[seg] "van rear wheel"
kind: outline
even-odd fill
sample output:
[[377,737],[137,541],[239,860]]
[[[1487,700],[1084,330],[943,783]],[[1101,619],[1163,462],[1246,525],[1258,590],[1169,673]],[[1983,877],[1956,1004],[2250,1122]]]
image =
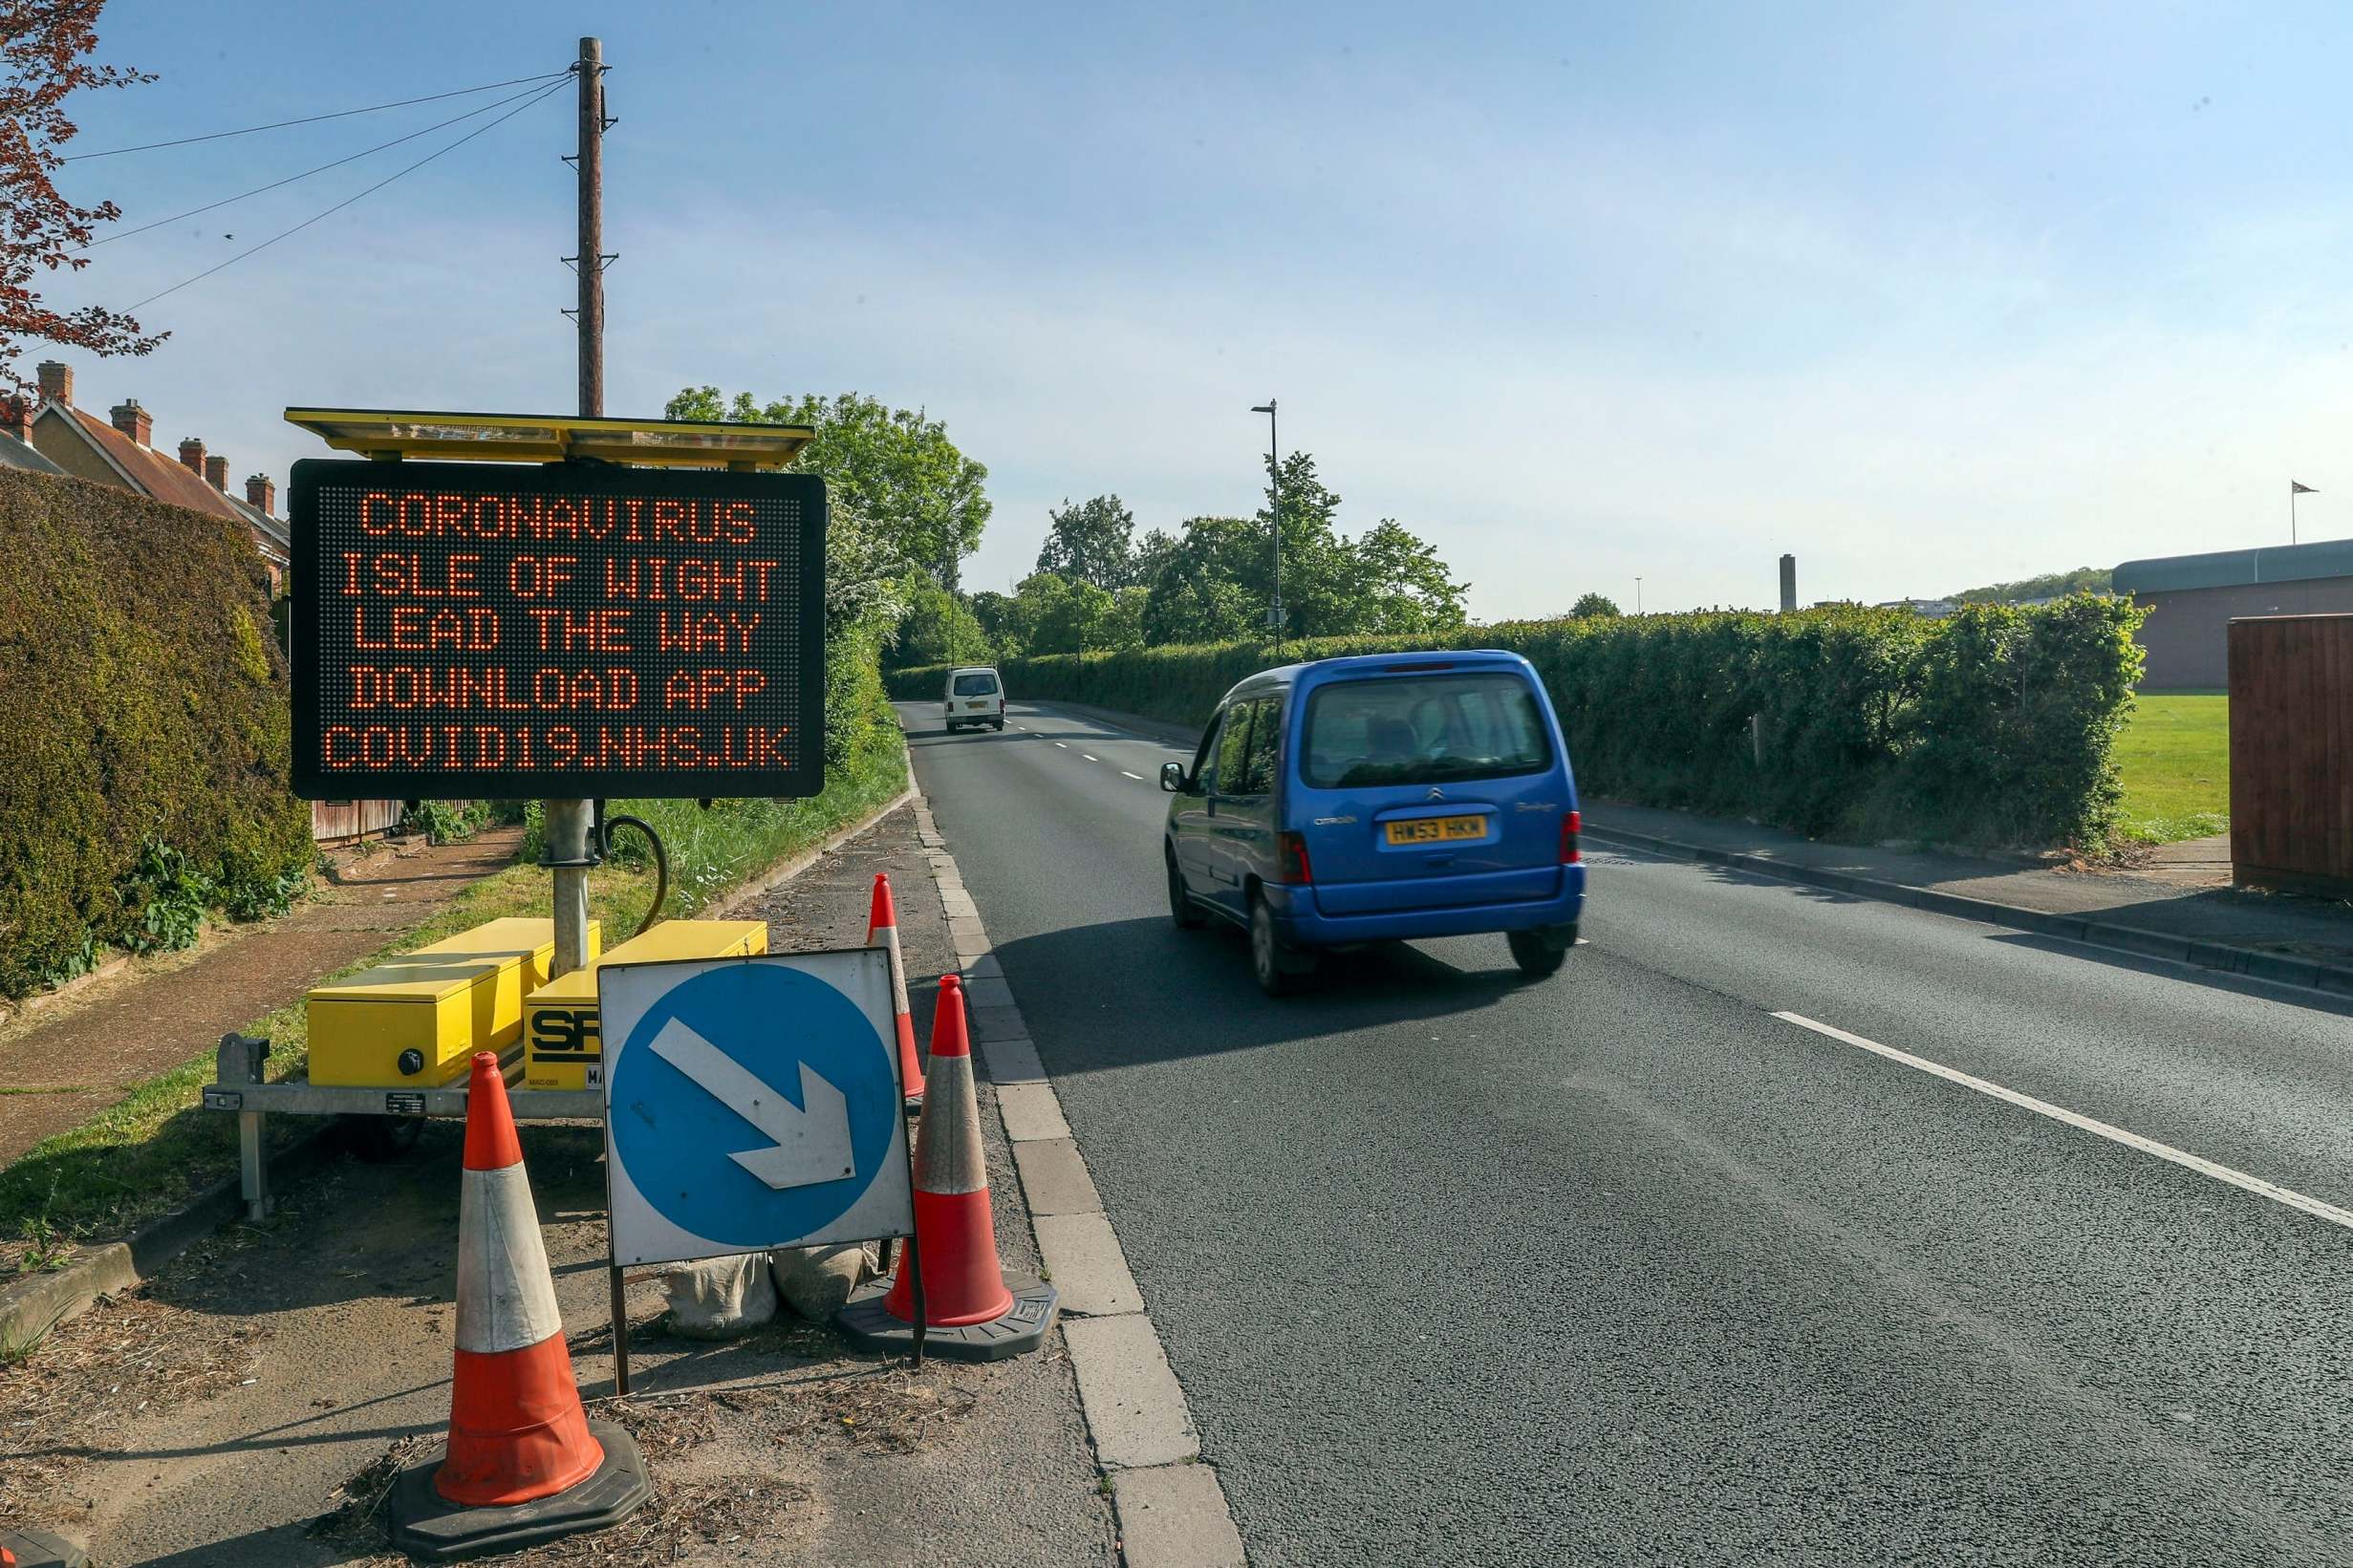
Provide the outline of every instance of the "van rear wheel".
[[1316,970],[1318,956],[1313,950],[1299,950],[1283,942],[1275,930],[1271,912],[1263,894],[1253,894],[1250,908],[1249,943],[1254,977],[1265,995],[1280,998],[1295,991],[1302,979]]
[[1506,934],[1512,958],[1522,974],[1531,978],[1543,978],[1555,974],[1563,965],[1566,953],[1566,948],[1554,946],[1541,931],[1517,931]]

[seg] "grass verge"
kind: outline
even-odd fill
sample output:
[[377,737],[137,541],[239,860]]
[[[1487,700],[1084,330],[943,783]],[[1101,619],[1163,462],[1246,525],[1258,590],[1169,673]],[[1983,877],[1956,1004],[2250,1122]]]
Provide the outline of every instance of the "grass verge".
[[2218,691],[2138,696],[2130,718],[2116,741],[2113,754],[2124,791],[2118,832],[2123,839],[2147,844],[2163,844],[2225,831],[2229,823],[2228,698]]
[[[0,1274],[57,1262],[54,1237],[78,1242],[119,1236],[236,1171],[235,1118],[200,1109],[201,1088],[214,1078],[214,1052],[209,1050],[142,1084],[90,1122],[43,1142],[0,1172]],[[643,816],[663,833],[674,881],[668,913],[679,917],[702,909],[752,874],[814,844],[898,793],[907,784],[904,753],[896,727],[886,724],[869,736],[816,797],[793,801],[721,801],[706,812],[690,801],[613,802],[610,809]],[[548,898],[547,873],[528,861],[477,882],[439,914],[391,938],[379,952],[337,973],[344,974],[502,915],[544,913]],[[615,834],[616,860],[591,872],[591,911],[603,921],[608,944],[635,931],[654,891],[652,875],[621,857],[634,835]],[[299,1002],[252,1020],[243,1031],[273,1041],[268,1076],[274,1081],[296,1073],[306,1058],[307,1013]],[[273,1147],[284,1147],[309,1129],[309,1118],[274,1117],[270,1123]]]

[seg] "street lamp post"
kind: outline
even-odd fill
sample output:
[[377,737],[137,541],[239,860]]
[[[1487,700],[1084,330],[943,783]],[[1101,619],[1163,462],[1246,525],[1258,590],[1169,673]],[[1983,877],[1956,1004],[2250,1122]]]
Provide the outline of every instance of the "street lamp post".
[[1277,401],[1271,397],[1266,404],[1253,406],[1252,413],[1264,413],[1269,419],[1270,527],[1272,535],[1272,592],[1268,621],[1275,634],[1275,650],[1278,657],[1282,655],[1284,613],[1281,586],[1280,486],[1277,431]]
[[1637,591],[1637,614],[1642,614],[1642,577],[1638,575],[1635,580]]

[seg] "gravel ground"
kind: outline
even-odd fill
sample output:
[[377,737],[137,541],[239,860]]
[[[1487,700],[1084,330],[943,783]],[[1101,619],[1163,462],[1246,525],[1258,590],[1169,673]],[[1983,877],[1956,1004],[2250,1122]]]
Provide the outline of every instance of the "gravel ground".
[[[390,1561],[372,1506],[396,1465],[435,1447],[446,1417],[460,1135],[440,1125],[393,1163],[333,1165],[266,1227],[238,1227],[193,1251],[131,1298],[102,1304],[0,1375],[0,1517],[54,1529],[91,1546],[101,1563],[295,1565]],[[512,1559],[555,1562],[1049,1564],[1114,1562],[1113,1534],[1058,1334],[1041,1355],[981,1368],[936,1362],[912,1374],[903,1362],[850,1352],[831,1331],[787,1320],[745,1340],[714,1345],[660,1334],[660,1290],[648,1279],[631,1286],[633,1397],[614,1400],[604,1282],[601,1136],[594,1128],[530,1125],[523,1140],[584,1396],[637,1434],[657,1487],[654,1505],[624,1526]],[[777,951],[858,943],[874,872],[891,873],[911,976],[935,977],[951,963],[947,927],[905,809],[744,912],[768,919]],[[1001,1256],[1010,1272],[1038,1268],[1027,1218],[992,1107],[983,1103]],[[911,988],[918,1027],[927,1033],[935,980]]]

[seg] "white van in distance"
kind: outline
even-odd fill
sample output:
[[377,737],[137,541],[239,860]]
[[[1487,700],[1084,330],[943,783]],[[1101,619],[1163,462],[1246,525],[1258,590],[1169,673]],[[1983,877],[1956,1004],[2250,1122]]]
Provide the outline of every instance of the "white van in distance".
[[951,734],[967,725],[985,725],[1002,732],[1005,722],[1003,685],[996,669],[987,667],[958,667],[949,673],[946,683],[944,727]]

